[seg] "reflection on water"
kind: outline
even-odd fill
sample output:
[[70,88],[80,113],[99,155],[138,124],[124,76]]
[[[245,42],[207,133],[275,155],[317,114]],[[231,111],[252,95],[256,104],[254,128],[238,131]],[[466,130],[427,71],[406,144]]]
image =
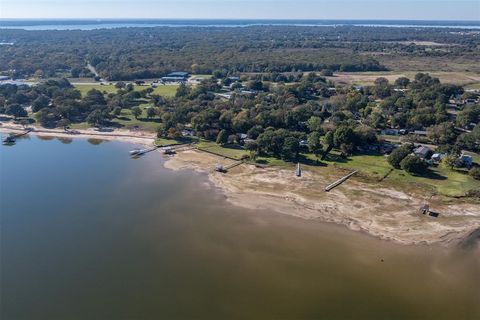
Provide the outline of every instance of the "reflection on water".
[[103,143],[104,142],[106,142],[106,140],[103,140],[94,138],[91,138],[87,139],[88,143],[90,143],[92,145],[99,145]]
[[112,142],[95,149],[87,140],[76,140],[67,146],[57,140],[47,141],[32,138],[0,151],[1,273],[1,319],[232,319],[478,319],[480,315],[480,264],[478,251],[424,246],[399,246],[333,225],[293,218],[264,211],[252,211],[230,207],[220,193],[207,183],[206,177],[189,172],[173,172],[163,168],[161,154],[153,152],[133,162],[128,155],[130,145]]
[[64,144],[69,144],[73,142],[73,139],[71,138],[61,137],[56,138],[59,139],[57,140]]
[[52,136],[48,136],[38,135],[38,137],[37,135],[38,139],[45,141],[48,141],[57,139],[56,137]]

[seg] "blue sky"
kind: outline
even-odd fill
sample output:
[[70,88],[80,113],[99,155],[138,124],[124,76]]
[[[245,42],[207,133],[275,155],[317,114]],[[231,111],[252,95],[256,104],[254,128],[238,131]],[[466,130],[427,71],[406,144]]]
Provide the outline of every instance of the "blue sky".
[[207,19],[211,18],[230,19],[368,19],[453,20],[480,20],[480,0],[0,0],[0,18],[188,18]]

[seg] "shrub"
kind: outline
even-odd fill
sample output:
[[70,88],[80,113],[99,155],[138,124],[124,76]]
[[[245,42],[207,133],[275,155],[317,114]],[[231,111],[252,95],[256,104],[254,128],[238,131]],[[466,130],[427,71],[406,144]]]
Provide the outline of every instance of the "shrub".
[[480,180],[480,169],[479,167],[475,167],[469,170],[469,175],[473,177],[474,179],[479,180]]
[[407,155],[400,163],[401,168],[411,174],[420,174],[424,173],[428,166],[423,160],[418,157],[414,155]]
[[411,146],[405,146],[407,145],[394,149],[388,157],[387,160],[393,167],[399,169],[401,166],[401,161],[411,153]]

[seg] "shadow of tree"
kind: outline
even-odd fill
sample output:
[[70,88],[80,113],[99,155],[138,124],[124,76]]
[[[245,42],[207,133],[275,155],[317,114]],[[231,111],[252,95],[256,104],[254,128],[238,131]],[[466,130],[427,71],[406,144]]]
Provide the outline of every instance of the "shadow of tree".
[[315,160],[311,159],[308,158],[303,155],[299,155],[299,156],[296,160],[296,162],[298,162],[301,164],[312,166],[319,166],[324,167],[328,165],[323,162],[322,162],[318,159]]
[[438,173],[431,170],[432,169],[427,169],[427,171],[423,174],[412,174],[413,176],[422,177],[434,180],[447,180],[448,178]]
[[150,122],[161,123],[161,119],[145,118],[139,118],[136,120],[143,122]]

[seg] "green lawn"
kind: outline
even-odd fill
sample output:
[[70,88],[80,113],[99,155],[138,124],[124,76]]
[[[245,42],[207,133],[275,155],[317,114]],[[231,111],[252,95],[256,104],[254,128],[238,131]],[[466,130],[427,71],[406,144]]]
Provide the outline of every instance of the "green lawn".
[[[468,191],[474,189],[480,189],[480,181],[475,180],[469,176],[467,170],[452,170],[441,165],[437,167],[434,166],[430,167],[430,173],[425,176],[413,176],[402,170],[392,170],[384,155],[355,155],[350,157],[346,160],[341,160],[337,158],[338,152],[333,151],[328,160],[323,162],[329,165],[333,165],[351,170],[358,170],[363,174],[378,181],[388,174],[388,176],[381,182],[388,184],[406,186],[410,184],[417,186],[423,186],[428,190],[432,190],[439,194],[449,196],[462,196]],[[314,155],[307,154],[306,157],[310,159],[315,159]]]
[[[88,83],[83,84],[74,84],[75,88],[79,90],[83,96],[92,89],[96,89],[107,94],[111,93],[115,93],[119,90],[113,85],[102,85],[99,83]],[[159,84],[156,88],[155,87],[153,93],[161,96],[170,97],[174,96],[178,87],[176,84],[172,85],[163,85]],[[141,91],[145,89],[150,87],[150,85],[140,86],[134,84],[134,91]]]
[[146,109],[152,105],[146,103],[138,105],[142,110],[142,114],[136,119],[132,114],[131,109],[123,109],[120,115],[112,120],[112,122],[117,124],[122,127],[128,128],[137,127],[144,130],[151,131],[156,131],[159,126],[160,120],[157,116],[153,118],[147,120]]
[[76,89],[78,89],[84,97],[86,93],[91,90],[94,89],[98,90],[106,94],[112,93],[116,93],[118,89],[113,85],[103,85],[90,83],[88,84],[78,84],[74,85]]
[[[147,120],[146,109],[152,105],[147,102],[149,101],[144,99],[142,100],[138,100],[138,105],[142,110],[142,114],[136,119],[132,114],[130,109],[122,109],[121,115],[112,120],[113,124],[121,127],[130,128],[137,127],[144,130],[151,131],[156,131],[159,125],[160,118],[156,117]],[[98,83],[92,83],[90,84],[78,84],[74,86],[80,91],[82,95],[85,95],[89,90],[94,89],[100,90],[106,94],[117,92],[118,89],[113,85],[101,85]],[[157,94],[163,96],[174,96],[179,85],[160,85],[154,89],[153,94]],[[91,126],[84,122],[82,123],[76,123],[71,125],[71,128],[76,129],[85,129]],[[142,91],[150,86],[139,86],[135,85],[135,91]]]
[[198,138],[192,137],[184,137],[176,139],[166,138],[168,137],[161,137],[163,138],[158,138],[155,140],[155,144],[158,146],[173,145],[177,145],[190,143],[197,142],[198,140]]
[[251,154],[238,145],[235,144],[222,146],[210,141],[203,141],[198,144],[198,148],[201,150],[205,150],[213,153],[218,155],[239,160],[246,155]]
[[[173,85],[160,85],[154,89],[153,94],[157,94],[158,95],[167,97],[171,97],[175,96],[177,89],[180,86],[176,84]],[[146,88],[144,87],[138,87],[141,88]]]
[[[130,109],[122,109],[120,116],[116,117],[112,119],[113,126],[127,129],[137,127],[138,129],[150,131],[156,131],[159,125],[160,121],[158,117],[147,119],[146,113],[146,109],[151,105],[147,103],[143,103],[138,106],[142,109],[142,114],[136,119],[132,114]],[[92,126],[85,122],[79,123],[74,123],[69,126],[73,129],[86,129]]]

